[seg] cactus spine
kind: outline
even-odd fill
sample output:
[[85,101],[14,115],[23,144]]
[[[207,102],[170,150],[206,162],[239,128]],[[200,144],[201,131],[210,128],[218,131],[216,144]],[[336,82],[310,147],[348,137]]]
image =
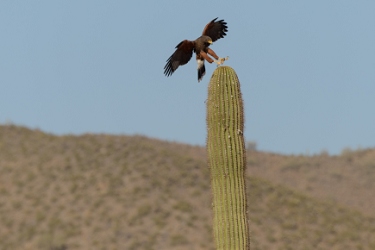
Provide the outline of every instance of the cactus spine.
[[242,96],[240,90],[240,84],[235,72],[231,67],[225,66],[221,66],[216,69],[213,74],[209,83],[207,105],[207,131],[208,129],[207,141],[208,161],[210,169],[211,179],[211,185],[213,193],[213,206],[214,216],[213,221],[216,249],[224,250],[245,250],[250,249],[249,234],[246,209],[247,210],[244,173],[246,164],[243,132],[244,126],[244,117]]

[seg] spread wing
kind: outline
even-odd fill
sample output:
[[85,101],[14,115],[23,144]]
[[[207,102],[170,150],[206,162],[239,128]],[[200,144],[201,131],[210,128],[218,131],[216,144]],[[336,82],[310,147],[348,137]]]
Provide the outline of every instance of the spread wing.
[[191,41],[185,40],[181,42],[176,46],[176,51],[169,57],[166,64],[164,68],[164,73],[167,77],[168,76],[172,75],[177,68],[181,65],[183,65],[187,63],[191,58],[193,53],[194,45],[195,47],[194,41]]
[[222,20],[217,21],[216,22],[217,18],[215,18],[205,26],[205,27],[202,34],[203,35],[209,36],[212,40],[214,42],[219,39],[224,37],[225,36],[227,31],[228,31],[227,23]]

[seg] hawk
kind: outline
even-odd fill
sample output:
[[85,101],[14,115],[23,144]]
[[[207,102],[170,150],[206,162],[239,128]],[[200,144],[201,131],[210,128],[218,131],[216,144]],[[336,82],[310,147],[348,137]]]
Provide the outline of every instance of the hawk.
[[[215,18],[205,26],[201,36],[194,41],[184,40],[177,45],[176,50],[168,59],[166,64],[164,68],[164,73],[167,77],[173,74],[177,69],[180,65],[184,65],[189,62],[194,51],[196,54],[196,58],[198,66],[198,82],[202,80],[202,79],[205,74],[205,67],[204,62],[205,60],[210,63],[214,62],[220,65],[229,57],[223,58],[219,58],[213,50],[208,47],[217,40],[224,37],[228,30],[227,23],[222,20],[218,20]],[[208,54],[215,58],[217,60],[213,60]]]

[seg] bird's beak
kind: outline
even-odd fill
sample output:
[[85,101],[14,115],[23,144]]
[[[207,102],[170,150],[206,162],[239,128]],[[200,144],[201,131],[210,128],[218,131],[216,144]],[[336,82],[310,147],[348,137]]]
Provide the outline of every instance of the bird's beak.
[[208,43],[211,44],[212,44],[212,40],[209,40]]

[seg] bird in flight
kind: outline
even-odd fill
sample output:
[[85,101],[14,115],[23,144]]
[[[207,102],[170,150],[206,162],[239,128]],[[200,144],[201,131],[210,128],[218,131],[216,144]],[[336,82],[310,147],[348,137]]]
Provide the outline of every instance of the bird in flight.
[[[204,62],[205,60],[210,63],[215,62],[218,66],[222,64],[229,57],[223,58],[219,58],[213,50],[208,47],[217,40],[224,37],[228,30],[227,23],[222,20],[218,20],[215,18],[205,26],[201,36],[194,41],[184,40],[176,46],[176,50],[168,59],[166,64],[164,68],[164,74],[168,76],[172,75],[177,69],[180,65],[184,65],[189,62],[191,58],[194,50],[196,54],[196,58],[198,66],[198,82],[202,80],[202,79],[205,74],[205,67]],[[210,56],[214,57],[217,60],[213,60]]]

